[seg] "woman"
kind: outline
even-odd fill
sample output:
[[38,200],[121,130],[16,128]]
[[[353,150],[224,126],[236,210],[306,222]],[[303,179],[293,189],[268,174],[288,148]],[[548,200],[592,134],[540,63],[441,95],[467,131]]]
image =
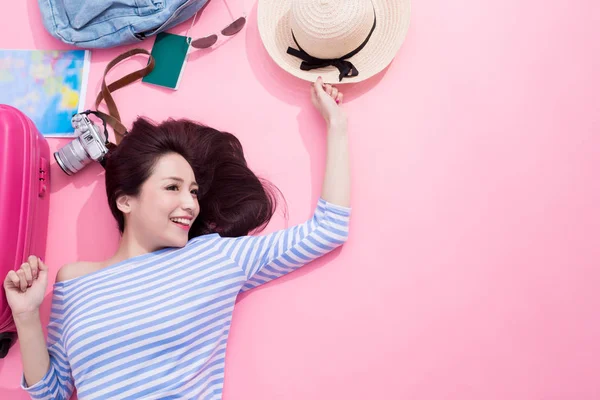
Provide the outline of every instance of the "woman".
[[106,185],[109,204],[122,235],[117,252],[103,263],[79,262],[61,268],[55,282],[47,345],[43,335],[39,310],[47,285],[47,267],[35,256],[7,275],[4,284],[20,339],[24,372],[22,387],[35,399],[68,399],[76,388],[80,399],[164,399],[185,398],[220,399],[222,394],[225,352],[233,308],[239,293],[281,276],[334,249],[346,240],[348,231],[350,179],[345,115],[340,106],[343,94],[319,78],[311,87],[312,102],[326,121],[328,129],[327,162],[321,198],[312,219],[298,226],[263,236],[246,236],[249,232],[265,226],[273,214],[274,204],[273,196],[246,166],[240,143],[231,135],[185,121],[168,121],[156,127],[141,118],[106,161]]

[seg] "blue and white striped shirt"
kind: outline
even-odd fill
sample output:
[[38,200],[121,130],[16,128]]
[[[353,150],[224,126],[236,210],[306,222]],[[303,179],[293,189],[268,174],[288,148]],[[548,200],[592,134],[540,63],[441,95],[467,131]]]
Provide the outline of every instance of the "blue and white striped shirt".
[[42,380],[28,388],[23,377],[22,386],[33,399],[69,399],[76,387],[79,399],[222,399],[225,353],[234,305],[238,294],[284,275],[342,245],[347,240],[350,209],[329,203],[320,198],[313,218],[303,224],[267,235],[224,238],[214,234],[193,238],[184,248],[169,248],[131,258],[81,277],[55,283],[48,334],[48,346],[51,366]]

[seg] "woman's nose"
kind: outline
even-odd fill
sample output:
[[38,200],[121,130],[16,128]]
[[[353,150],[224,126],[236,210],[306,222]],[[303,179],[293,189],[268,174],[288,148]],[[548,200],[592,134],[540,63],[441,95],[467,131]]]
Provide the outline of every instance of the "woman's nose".
[[183,195],[182,204],[182,208],[187,211],[191,211],[195,210],[198,206],[196,199],[191,193],[188,193]]

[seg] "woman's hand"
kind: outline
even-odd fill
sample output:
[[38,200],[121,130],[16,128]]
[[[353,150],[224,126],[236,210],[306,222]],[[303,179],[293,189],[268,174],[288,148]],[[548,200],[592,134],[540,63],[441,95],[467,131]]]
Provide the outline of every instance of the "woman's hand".
[[314,106],[324,118],[327,124],[327,146],[325,170],[321,197],[328,202],[342,206],[349,207],[350,203],[350,174],[349,151],[347,129],[347,117],[341,106],[344,96],[338,89],[328,84],[324,84],[320,76],[311,87],[311,98]]
[[28,258],[27,262],[23,263],[19,270],[8,273],[4,282],[4,287],[9,305],[11,309],[14,318],[36,313],[39,309],[44,297],[46,291],[48,280],[48,270],[46,265],[37,257],[32,255]]
[[314,106],[320,113],[330,128],[333,125],[339,125],[346,126],[347,118],[345,113],[341,106],[343,99],[343,93],[341,92],[335,87],[329,84],[324,84],[322,79],[320,76],[311,86],[311,99]]

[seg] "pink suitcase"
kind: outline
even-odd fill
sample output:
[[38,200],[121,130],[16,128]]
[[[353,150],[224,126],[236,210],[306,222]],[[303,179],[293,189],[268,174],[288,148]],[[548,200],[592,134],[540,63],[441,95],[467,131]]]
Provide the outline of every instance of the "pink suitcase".
[[[31,253],[43,259],[45,255],[48,222],[50,177],[49,160],[50,153],[47,141],[38,131],[32,121],[18,110],[10,106],[0,104],[0,274],[2,283],[10,269],[18,269]],[[0,291],[0,358],[5,357],[16,336],[10,308],[3,287]]]

